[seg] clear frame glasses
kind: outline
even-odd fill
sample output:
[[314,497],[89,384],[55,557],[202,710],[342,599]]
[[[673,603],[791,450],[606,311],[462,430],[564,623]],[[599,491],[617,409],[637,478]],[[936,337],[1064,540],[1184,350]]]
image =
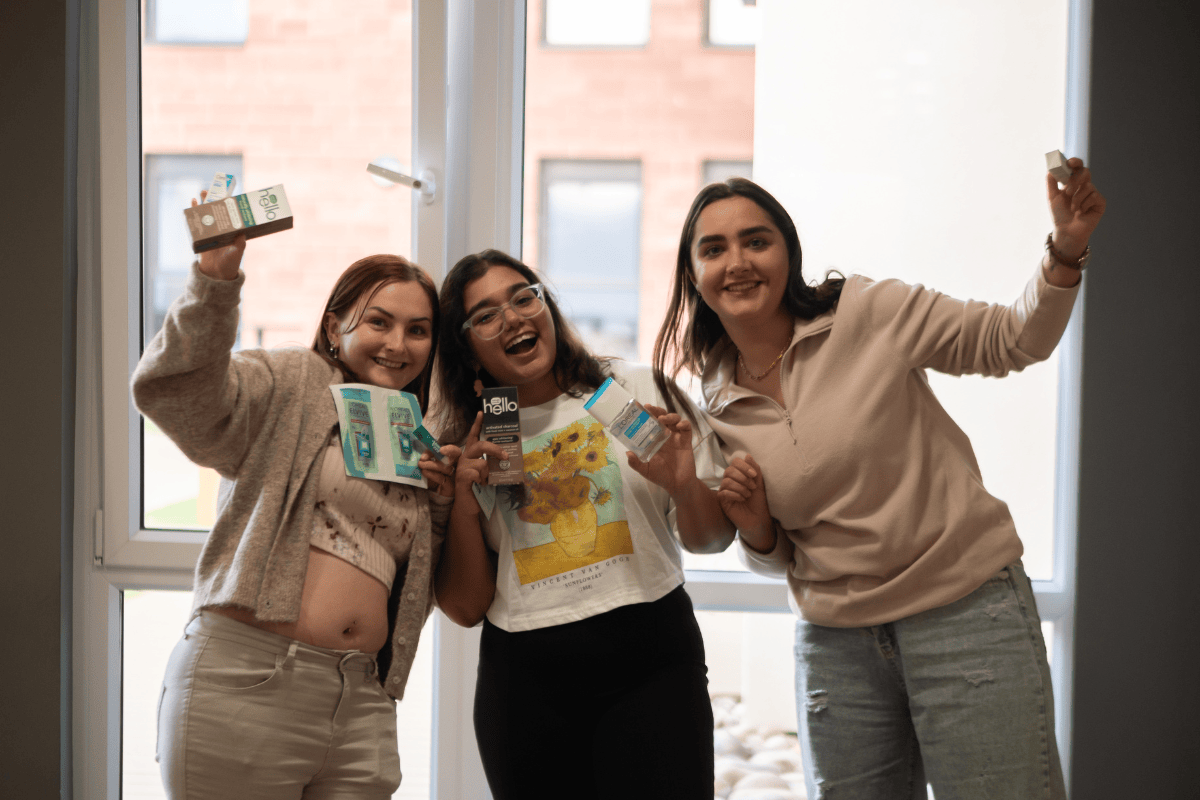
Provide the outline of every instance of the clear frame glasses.
[[484,308],[477,311],[461,326],[463,330],[471,329],[479,339],[486,341],[496,338],[508,328],[504,311],[511,308],[518,316],[528,319],[536,316],[546,309],[543,284],[537,283],[524,287],[513,294],[509,301],[499,306]]

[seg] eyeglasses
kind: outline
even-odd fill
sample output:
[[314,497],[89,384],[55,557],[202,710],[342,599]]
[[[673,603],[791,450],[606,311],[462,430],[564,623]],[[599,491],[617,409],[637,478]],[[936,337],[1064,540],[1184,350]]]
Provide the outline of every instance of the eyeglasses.
[[527,319],[535,317],[545,309],[544,286],[539,283],[524,287],[513,294],[509,301],[497,307],[483,308],[474,313],[462,326],[462,330],[471,329],[478,338],[485,341],[496,338],[508,328],[504,310],[510,308],[519,316]]

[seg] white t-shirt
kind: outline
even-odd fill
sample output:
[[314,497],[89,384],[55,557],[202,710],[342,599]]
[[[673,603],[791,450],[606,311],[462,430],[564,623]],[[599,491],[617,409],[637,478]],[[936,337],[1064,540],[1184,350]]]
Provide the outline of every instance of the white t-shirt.
[[[483,531],[489,547],[499,554],[496,595],[486,615],[493,624],[509,632],[537,629],[579,620],[630,604],[657,600],[684,582],[675,522],[676,510],[668,493],[627,467],[626,448],[583,408],[592,393],[586,390],[581,398],[563,394],[544,404],[520,409],[526,504],[518,509],[512,498],[520,495],[503,487],[475,487],[487,521]],[[613,377],[641,402],[664,406],[648,366],[612,361]],[[693,417],[693,445],[698,475],[712,474],[721,458],[716,439],[698,412]]]

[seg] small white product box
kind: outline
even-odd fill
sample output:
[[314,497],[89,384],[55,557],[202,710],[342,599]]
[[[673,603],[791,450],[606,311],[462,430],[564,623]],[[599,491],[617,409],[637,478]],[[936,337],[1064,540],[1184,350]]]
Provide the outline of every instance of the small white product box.
[[213,202],[224,199],[233,191],[236,184],[236,178],[233,174],[220,173],[216,173],[212,182],[205,196],[205,202]]
[[669,438],[669,434],[631,394],[609,376],[583,407],[643,461],[649,461]]
[[1060,150],[1054,150],[1046,154],[1047,170],[1060,184],[1066,184],[1073,173],[1072,169],[1069,165],[1066,158]]

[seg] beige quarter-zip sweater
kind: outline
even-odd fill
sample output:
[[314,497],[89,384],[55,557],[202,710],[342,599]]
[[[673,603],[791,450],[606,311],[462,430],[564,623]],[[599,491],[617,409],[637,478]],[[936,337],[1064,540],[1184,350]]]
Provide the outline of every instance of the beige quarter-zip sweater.
[[792,608],[807,621],[826,626],[855,627],[886,623],[959,600],[1024,552],[1006,504],[986,491],[970,441],[933,396],[924,370],[1000,377],[1049,357],[1066,327],[1078,288],[1061,289],[1045,282],[1040,269],[1011,306],[959,301],[915,284],[848,277],[836,309],[811,320],[797,320],[779,371],[786,406],[734,384],[736,349],[727,337],[714,347],[701,379],[708,415],[727,459],[749,453],[762,467],[772,517],[777,521],[778,539],[774,552],[763,555],[741,545],[748,567],[765,575],[787,575]]

